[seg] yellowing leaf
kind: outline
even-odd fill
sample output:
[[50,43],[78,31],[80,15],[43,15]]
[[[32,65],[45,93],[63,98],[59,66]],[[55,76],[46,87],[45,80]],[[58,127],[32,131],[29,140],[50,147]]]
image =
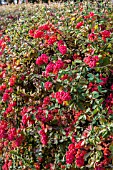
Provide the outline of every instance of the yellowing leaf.
[[94,28],[96,31],[98,29],[98,25],[95,25]]
[[66,106],[70,105],[69,104],[69,102],[67,101],[63,101],[63,104]]
[[9,63],[8,65],[8,69],[12,68],[11,67]]
[[63,87],[61,87],[60,86],[59,91],[62,91]]
[[108,45],[108,48],[111,48],[112,46],[112,44],[110,42]]
[[19,58],[16,62],[17,67],[20,63],[20,59]]
[[81,16],[77,18],[76,21],[80,21],[82,17]]
[[72,16],[71,21],[74,21],[75,19],[75,17],[73,17]]

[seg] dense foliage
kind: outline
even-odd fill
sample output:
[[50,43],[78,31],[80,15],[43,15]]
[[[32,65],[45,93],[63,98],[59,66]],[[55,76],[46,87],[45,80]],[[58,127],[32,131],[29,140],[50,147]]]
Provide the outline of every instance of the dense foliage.
[[48,169],[52,170],[71,169],[93,169],[98,170],[111,169],[113,160],[113,70],[113,11],[111,3],[102,4],[86,2],[77,4],[73,3],[46,5],[31,5],[11,6],[12,10],[6,7],[0,11],[1,18],[0,23],[0,83],[0,108],[1,112],[0,117],[0,145],[2,170],[14,169],[31,170]]

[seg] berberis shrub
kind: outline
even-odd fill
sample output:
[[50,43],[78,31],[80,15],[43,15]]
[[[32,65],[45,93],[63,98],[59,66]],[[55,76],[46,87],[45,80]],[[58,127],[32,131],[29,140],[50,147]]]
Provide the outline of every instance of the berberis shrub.
[[112,169],[113,157],[113,67],[113,15],[112,4],[108,3],[95,3],[85,2],[77,4],[73,3],[46,5],[29,5],[12,6],[12,11],[7,7],[1,12],[0,51],[0,99],[0,108],[1,112],[0,117],[0,143],[2,170],[15,169],[29,170],[50,169],[50,170],[73,169],[88,169],[103,170]]

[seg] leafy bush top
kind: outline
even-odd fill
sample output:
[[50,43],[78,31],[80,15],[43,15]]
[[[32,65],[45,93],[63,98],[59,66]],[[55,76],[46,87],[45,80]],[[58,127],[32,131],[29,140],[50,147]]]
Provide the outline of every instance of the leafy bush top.
[[113,126],[112,122],[113,116],[113,85],[112,81],[113,77],[113,13],[112,8],[110,3],[105,5],[101,3],[101,11],[96,3],[92,4],[84,2],[75,4],[74,3],[59,5],[48,6],[44,5],[40,6],[36,5],[24,6],[20,6],[20,12],[14,10],[16,15],[6,13],[0,18],[6,17],[5,22],[1,19],[0,46],[0,55],[1,59],[0,66],[1,71],[0,76],[0,95],[1,99],[0,106],[1,110],[0,121],[0,147],[3,153],[3,170],[12,169],[53,169],[88,168],[100,169],[103,170],[112,168],[113,146]]

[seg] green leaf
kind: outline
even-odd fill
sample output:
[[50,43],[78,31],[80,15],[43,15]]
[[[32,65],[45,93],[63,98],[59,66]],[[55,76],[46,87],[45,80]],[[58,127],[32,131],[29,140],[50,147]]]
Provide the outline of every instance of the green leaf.
[[109,150],[113,153],[113,143],[109,146]]
[[99,83],[103,82],[101,79],[97,78],[96,81],[96,83]]
[[105,57],[103,60],[103,58],[98,61],[104,66],[108,65],[110,62],[110,61],[108,57]]
[[103,90],[102,86],[99,85],[98,88],[99,92],[104,93],[108,92],[106,91],[108,90]]
[[94,75],[91,73],[90,73],[86,76],[90,77],[88,79],[89,81],[93,81],[94,79]]
[[82,63],[82,60],[76,59],[78,60],[73,61],[76,63]]
[[100,84],[98,87],[98,91],[101,92],[102,92],[102,86]]
[[97,113],[98,112],[98,108],[97,108],[93,111],[93,115]]
[[99,97],[99,93],[97,91],[93,91],[95,92],[92,92],[93,96],[93,98],[98,98]]

